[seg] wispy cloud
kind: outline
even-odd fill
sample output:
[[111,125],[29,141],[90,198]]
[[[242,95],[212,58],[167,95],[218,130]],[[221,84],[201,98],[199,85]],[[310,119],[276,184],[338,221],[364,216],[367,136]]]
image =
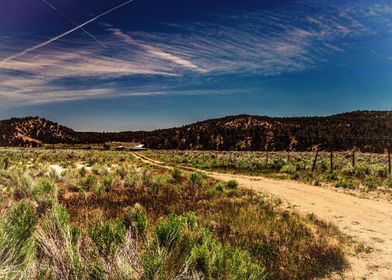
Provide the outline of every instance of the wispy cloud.
[[[173,85],[193,81],[190,77],[211,77],[235,73],[269,76],[301,71],[315,67],[328,60],[331,55],[344,52],[341,41],[370,34],[374,31],[364,18],[392,12],[392,6],[383,6],[370,6],[359,13],[360,9],[337,8],[329,7],[318,12],[297,14],[279,10],[251,12],[243,11],[233,15],[214,15],[213,19],[205,23],[196,22],[178,25],[169,23],[172,31],[168,33],[129,32],[109,25],[105,25],[106,34],[101,34],[108,49],[103,49],[91,42],[74,35],[69,41],[51,41],[50,49],[46,43],[41,50],[33,49],[13,55],[10,48],[0,42],[0,57],[5,57],[3,65],[0,69],[0,105],[15,104],[33,104],[126,95],[153,95],[170,93],[181,94]],[[161,77],[162,84],[142,87],[128,83],[124,86],[121,80],[128,80],[134,77]],[[199,94],[198,90],[186,90],[182,94]],[[304,6],[292,6],[293,10],[301,12]],[[20,39],[16,44],[26,45],[25,39]]]
[[28,48],[22,51],[13,54],[7,57],[0,62],[0,67],[4,66],[7,62],[14,60],[27,54],[31,52],[44,47],[80,29],[89,24],[110,13],[134,1],[135,0],[129,0],[105,12],[100,14],[89,20],[63,33],[47,40],[43,42]]

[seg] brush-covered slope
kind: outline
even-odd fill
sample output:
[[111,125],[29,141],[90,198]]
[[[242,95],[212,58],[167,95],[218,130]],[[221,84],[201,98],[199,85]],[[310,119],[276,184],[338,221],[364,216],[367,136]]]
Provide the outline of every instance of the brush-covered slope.
[[68,143],[73,142],[77,140],[73,130],[42,118],[34,117],[29,117],[25,118],[12,118],[14,119],[0,121],[0,146],[39,146],[43,144]]
[[177,128],[164,129],[147,132],[92,133],[79,132],[40,118],[13,119],[0,122],[0,130],[1,134],[0,145],[7,146],[34,146],[43,143],[102,143],[110,141],[137,142],[145,143],[147,147],[163,149],[251,150],[296,150],[300,151],[309,150],[316,145],[323,149],[346,150],[351,149],[355,146],[364,151],[381,152],[392,142],[392,111],[358,111],[325,117],[270,118],[272,117],[241,115],[209,120],[192,124]]

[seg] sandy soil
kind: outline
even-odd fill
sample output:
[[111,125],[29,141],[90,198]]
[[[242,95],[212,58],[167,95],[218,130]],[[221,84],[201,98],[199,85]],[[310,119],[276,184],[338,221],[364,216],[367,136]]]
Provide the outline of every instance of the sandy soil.
[[[312,213],[323,220],[331,222],[339,227],[341,231],[368,246],[372,249],[370,253],[362,253],[356,256],[349,256],[351,268],[345,275],[344,279],[392,279],[392,203],[384,200],[374,200],[361,198],[343,193],[337,192],[332,189],[313,186],[298,182],[289,180],[278,180],[261,177],[241,175],[224,174],[213,172],[206,172],[202,171],[212,177],[222,181],[235,180],[243,187],[249,188],[262,193],[273,196],[277,196],[287,203],[292,209],[304,213]],[[134,155],[146,163],[160,166],[166,168],[172,168],[161,162],[154,160],[136,154]]]

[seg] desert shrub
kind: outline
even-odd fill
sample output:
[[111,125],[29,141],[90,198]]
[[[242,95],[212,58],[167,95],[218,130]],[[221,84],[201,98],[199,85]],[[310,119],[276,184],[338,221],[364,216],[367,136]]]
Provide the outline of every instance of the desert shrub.
[[385,186],[386,186],[390,188],[392,188],[392,180],[389,180],[385,182]]
[[12,208],[7,215],[3,222],[2,229],[2,233],[7,236],[9,242],[11,240],[13,241],[10,243],[19,244],[23,244],[32,234],[34,229],[33,227],[38,219],[36,212],[32,204],[26,201],[21,201]]
[[93,175],[89,175],[83,179],[82,180],[82,185],[85,190],[91,190],[95,188],[97,183],[97,178]]
[[113,177],[112,177],[109,175],[105,176],[103,176],[100,180],[99,185],[100,183],[101,189],[105,192],[107,192],[112,188],[113,184]]
[[202,275],[203,279],[234,279],[261,280],[266,278],[266,274],[264,268],[253,261],[249,255],[236,249],[234,249],[229,246],[224,246],[213,237],[212,234],[206,231],[202,231],[202,234],[196,244],[192,249],[190,253],[189,262],[190,266]]
[[330,169],[330,165],[329,161],[325,160],[323,160],[319,163],[318,167],[319,171],[324,172],[329,170]]
[[38,217],[32,204],[26,201],[21,201],[14,206],[6,215],[0,218],[0,279],[17,279],[18,277],[16,273],[19,272],[20,279],[27,272],[30,265],[34,260],[34,242],[33,237],[34,227],[38,219]]
[[335,185],[336,188],[351,189],[356,189],[356,185],[352,182],[347,180],[342,180],[338,182]]
[[281,159],[275,159],[271,162],[273,163],[268,164],[268,169],[270,169],[278,171],[282,169],[282,168],[285,164],[285,162]]
[[334,181],[338,180],[338,176],[336,172],[334,170],[333,172],[329,172],[325,177],[326,180],[329,181]]
[[373,190],[377,189],[378,187],[382,185],[382,183],[379,179],[373,178],[368,178],[367,180],[366,178],[364,185],[365,183],[365,185],[368,189]]
[[101,256],[105,258],[110,258],[114,257],[118,250],[120,246],[124,241],[125,237],[125,229],[123,225],[120,221],[114,220],[107,220],[103,221],[96,221],[94,225],[90,226],[89,231],[89,235]]
[[297,169],[295,165],[291,164],[286,164],[281,167],[280,172],[289,174],[293,174],[295,173]]
[[142,175],[141,180],[142,180],[142,184],[147,187],[151,186],[152,182],[152,176],[151,172],[148,168],[144,168],[142,171]]
[[364,179],[366,176],[371,174],[371,170],[370,166],[364,163],[363,164],[359,164],[354,167],[350,166],[351,167],[346,167],[342,169],[342,174],[343,174],[347,176],[353,176],[360,179]]
[[221,182],[217,182],[219,183],[216,183],[214,187],[217,192],[223,192],[224,190],[225,185]]
[[227,182],[226,187],[231,190],[236,190],[238,187],[238,182],[235,180],[231,180]]
[[32,192],[33,197],[36,202],[37,202],[38,206],[37,210],[39,211],[37,212],[43,213],[47,210],[53,206],[57,199],[56,194],[56,189],[55,185],[46,180],[42,180],[35,186]]
[[171,215],[166,219],[162,221],[156,226],[155,231],[155,237],[157,242],[160,247],[164,247],[169,248],[173,247],[177,241],[180,237],[181,232],[186,225],[186,220],[183,216]]
[[143,274],[141,278],[142,280],[157,279],[165,279],[162,274],[164,274],[162,270],[163,262],[163,258],[158,255],[153,254],[149,254],[145,252],[146,253],[142,253],[141,260],[143,268],[144,269]]
[[116,169],[116,173],[121,179],[122,180],[127,176],[128,172],[128,171],[125,166],[122,166]]
[[376,165],[372,167],[372,172],[374,176],[381,178],[388,178],[388,170],[386,166],[378,165]]
[[302,178],[300,177],[302,177],[300,172],[298,171],[297,171],[291,175],[290,178],[290,179],[294,180],[298,180]]
[[191,174],[190,174],[189,178],[189,182],[191,185],[192,186],[196,186],[201,187],[203,184],[203,179],[204,175],[199,172],[195,172]]
[[132,225],[137,231],[137,233],[145,239],[146,235],[147,228],[148,222],[146,209],[140,205],[136,204],[134,207],[127,209],[124,215],[124,223],[127,228],[130,228]]
[[17,176],[13,177],[12,183],[13,189],[13,195],[16,200],[20,200],[26,198],[31,198],[32,196],[33,181],[31,177],[27,176],[23,176],[15,175]]
[[128,174],[128,176],[126,177],[124,181],[124,185],[128,187],[135,187],[140,181],[140,177],[136,174]]
[[38,257],[41,264],[40,267],[41,272],[45,271],[46,277],[53,279],[86,279],[88,266],[85,264],[85,260],[81,253],[81,252],[86,251],[86,248],[81,248],[82,245],[80,241],[80,230],[69,225],[69,215],[63,206],[55,206],[44,218],[37,230],[36,238],[39,249],[39,253]]
[[176,168],[174,168],[173,170],[172,168],[171,175],[174,182],[180,182],[182,179],[182,173],[180,169]]
[[79,169],[79,174],[81,177],[85,177],[87,174],[88,173],[86,168],[83,166],[83,167]]

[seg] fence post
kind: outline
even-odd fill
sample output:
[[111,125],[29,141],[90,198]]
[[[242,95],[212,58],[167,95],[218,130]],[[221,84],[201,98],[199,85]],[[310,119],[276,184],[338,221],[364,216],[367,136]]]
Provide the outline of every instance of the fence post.
[[388,173],[390,178],[391,176],[392,171],[391,160],[391,155],[390,148],[388,148]]
[[312,172],[316,171],[315,170],[318,156],[318,149],[316,149],[316,152],[312,167]]
[[331,148],[330,153],[330,171],[332,172],[334,170],[333,161],[333,151]]
[[352,167],[355,167],[355,148],[353,148],[352,153]]

